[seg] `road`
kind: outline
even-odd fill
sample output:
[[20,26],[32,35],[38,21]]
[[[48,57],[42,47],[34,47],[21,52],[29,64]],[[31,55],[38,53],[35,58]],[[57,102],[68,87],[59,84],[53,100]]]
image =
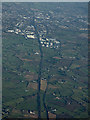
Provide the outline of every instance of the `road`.
[[[43,63],[43,52],[42,47],[39,36],[37,28],[37,26],[34,20],[35,19],[33,16],[33,23],[35,30],[36,35],[38,40],[40,53],[40,60],[39,67],[38,80],[38,88],[37,97],[38,111],[38,119],[40,120],[41,118],[41,100],[40,97],[41,99],[40,94],[41,78],[41,75]],[[48,112],[45,101],[46,92],[48,87],[48,84],[47,87],[43,95],[43,102],[44,108],[46,112],[46,116],[47,120],[49,120],[48,116]]]

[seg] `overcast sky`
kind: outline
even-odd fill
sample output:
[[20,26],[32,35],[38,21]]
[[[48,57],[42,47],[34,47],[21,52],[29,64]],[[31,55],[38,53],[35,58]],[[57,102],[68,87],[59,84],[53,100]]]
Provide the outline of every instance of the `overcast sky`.
[[89,0],[0,0],[2,2],[89,2]]

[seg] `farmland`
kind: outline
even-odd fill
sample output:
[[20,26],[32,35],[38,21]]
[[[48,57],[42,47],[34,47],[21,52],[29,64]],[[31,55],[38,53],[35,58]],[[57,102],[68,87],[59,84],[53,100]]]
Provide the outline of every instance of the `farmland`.
[[[2,72],[3,70],[2,83],[3,81],[2,88],[3,92],[2,93],[2,112],[3,118],[53,118],[87,118],[88,116],[88,56],[88,43],[87,32],[88,34],[87,27],[87,3],[83,4],[83,3],[77,5],[76,3],[64,3],[60,4],[54,3],[49,4],[45,3],[3,3],[3,27],[2,32],[3,30],[2,38],[3,48],[2,46],[3,54],[3,64],[2,62],[3,67]],[[74,6],[75,10],[72,10]],[[68,11],[66,11],[65,6]],[[12,15],[15,14],[15,16]]]

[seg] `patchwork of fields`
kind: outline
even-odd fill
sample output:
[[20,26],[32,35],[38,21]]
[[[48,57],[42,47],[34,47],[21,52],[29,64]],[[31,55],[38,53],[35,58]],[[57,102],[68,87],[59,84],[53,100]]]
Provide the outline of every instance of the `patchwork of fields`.
[[[74,2],[72,5],[78,12],[74,13],[70,11],[74,9],[69,5],[69,3],[65,4],[61,4],[53,3],[49,4],[41,3],[31,3],[27,4],[19,3],[3,3],[3,28],[2,41],[3,45],[2,49],[3,61],[2,66],[3,64],[2,88],[3,92],[2,93],[2,111],[3,118],[48,118],[87,118],[88,116],[88,48],[87,29],[86,31],[87,26],[86,22],[79,22],[80,20],[87,21],[87,16],[85,11],[87,11],[87,4],[78,4],[78,7]],[[80,31],[82,27],[84,27],[85,31]],[[66,12],[65,5],[69,12]],[[42,9],[41,5],[44,6]],[[47,5],[47,10],[45,8]],[[63,14],[61,17],[61,12]],[[8,15],[5,17],[6,13]],[[71,22],[66,22],[69,20]],[[15,13],[15,16],[12,14]]]

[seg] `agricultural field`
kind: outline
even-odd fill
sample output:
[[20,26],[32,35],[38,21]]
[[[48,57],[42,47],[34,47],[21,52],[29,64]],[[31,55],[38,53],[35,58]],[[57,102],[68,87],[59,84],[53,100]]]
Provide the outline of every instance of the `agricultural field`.
[[3,18],[2,25],[3,23],[2,36],[2,45],[3,43],[2,52],[2,61],[3,59],[2,66],[2,72],[3,70],[2,79],[2,115],[3,119],[6,118],[46,118],[47,120],[50,118],[56,119],[59,118],[88,118],[88,104],[90,101],[88,95],[88,33],[87,29],[88,25],[87,18],[87,3],[71,3],[3,3],[2,7],[3,15],[2,13]]

